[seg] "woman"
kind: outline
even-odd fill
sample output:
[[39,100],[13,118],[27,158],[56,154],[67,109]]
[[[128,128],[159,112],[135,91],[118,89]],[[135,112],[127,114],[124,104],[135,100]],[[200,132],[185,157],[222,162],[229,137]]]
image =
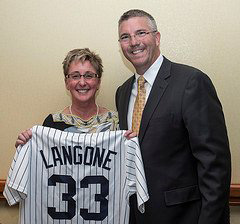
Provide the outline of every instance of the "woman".
[[[51,127],[57,129],[64,131],[84,133],[100,132],[110,130],[117,130],[118,126],[118,119],[117,112],[109,110],[96,104],[96,93],[100,86],[103,69],[101,58],[96,54],[87,48],[82,49],[75,49],[70,51],[65,58],[63,62],[63,68],[65,84],[71,95],[72,100],[72,104],[63,109],[62,111],[48,115],[44,121],[43,126]],[[24,144],[31,138],[31,130],[26,130],[19,135],[15,145],[16,146]],[[128,130],[125,135],[128,138],[134,137],[135,134]]]

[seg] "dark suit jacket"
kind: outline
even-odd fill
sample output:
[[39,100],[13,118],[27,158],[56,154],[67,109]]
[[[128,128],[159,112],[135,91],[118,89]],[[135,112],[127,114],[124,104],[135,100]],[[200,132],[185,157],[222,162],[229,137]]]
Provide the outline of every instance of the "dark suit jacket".
[[[146,210],[144,214],[137,212],[135,199],[131,197],[131,223],[158,224],[221,224],[229,223],[229,208],[228,204],[231,170],[230,151],[225,123],[221,105],[211,80],[207,76],[197,69],[184,65],[174,63],[165,58],[156,78],[143,112],[139,135],[139,140],[143,159],[150,198],[146,205]],[[116,98],[116,104],[119,115],[121,129],[128,129],[127,120],[128,103],[131,92],[134,76],[133,76],[117,89]]]

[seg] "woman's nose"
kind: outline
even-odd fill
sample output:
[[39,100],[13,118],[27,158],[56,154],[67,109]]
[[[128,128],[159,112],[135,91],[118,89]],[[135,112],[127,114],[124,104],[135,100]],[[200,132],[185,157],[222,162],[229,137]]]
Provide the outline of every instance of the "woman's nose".
[[81,76],[79,80],[79,84],[81,85],[85,85],[86,83],[84,76]]

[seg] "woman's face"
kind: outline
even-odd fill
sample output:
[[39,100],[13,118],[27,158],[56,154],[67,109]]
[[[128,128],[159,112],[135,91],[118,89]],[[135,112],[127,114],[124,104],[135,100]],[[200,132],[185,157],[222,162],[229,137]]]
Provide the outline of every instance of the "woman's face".
[[90,62],[88,61],[80,62],[82,61],[72,61],[69,67],[68,73],[69,77],[65,79],[66,87],[70,92],[72,97],[72,104],[77,103],[75,104],[84,103],[94,103],[95,105],[95,96],[98,89],[100,85],[100,79],[96,77],[95,77],[88,79],[82,76],[81,77],[77,79],[73,77],[77,77],[76,74],[78,75],[91,74],[96,74],[96,71]]

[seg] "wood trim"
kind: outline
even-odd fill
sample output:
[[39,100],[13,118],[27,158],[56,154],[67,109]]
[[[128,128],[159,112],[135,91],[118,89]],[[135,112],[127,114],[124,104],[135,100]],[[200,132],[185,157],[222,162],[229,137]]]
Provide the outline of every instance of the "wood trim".
[[230,193],[229,204],[232,206],[240,206],[240,184],[231,184]]
[[5,184],[5,180],[1,179],[0,180],[0,200],[5,199],[3,195],[3,192]]
[[[230,193],[229,204],[232,206],[240,206],[240,184],[231,184]],[[3,192],[6,180],[2,179],[0,179],[0,200],[5,200],[4,195],[3,197]]]

